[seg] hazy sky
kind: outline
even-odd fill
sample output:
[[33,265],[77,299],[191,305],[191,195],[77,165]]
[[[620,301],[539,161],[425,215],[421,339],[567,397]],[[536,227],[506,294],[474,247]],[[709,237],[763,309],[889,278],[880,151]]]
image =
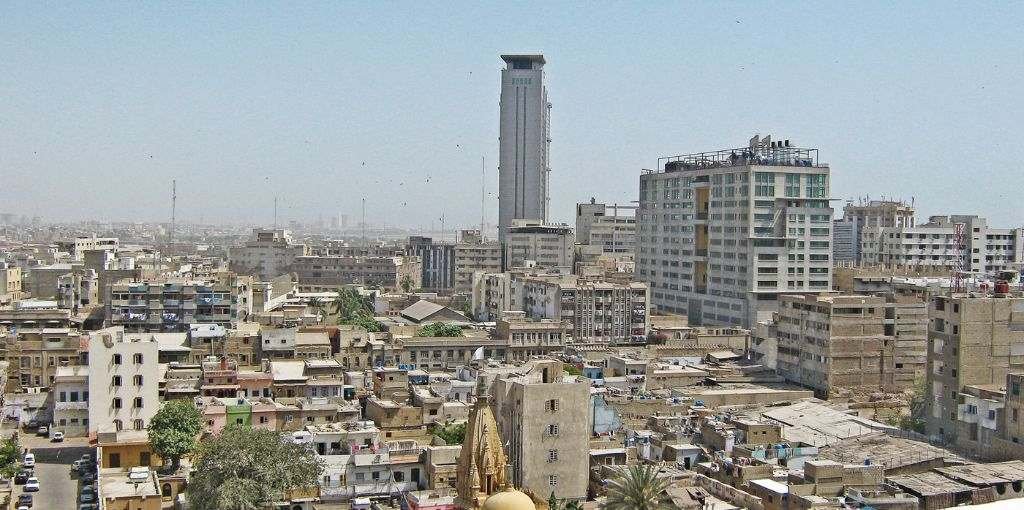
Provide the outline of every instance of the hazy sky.
[[281,195],[280,219],[309,220],[344,213],[357,222],[360,199],[366,195],[368,221],[425,226],[445,212],[450,227],[480,220],[480,157],[487,159],[487,221],[496,221],[499,53],[544,52],[552,114],[552,208],[554,220],[571,221],[575,202],[595,197],[608,202],[636,200],[640,168],[653,167],[658,156],[739,146],[756,132],[821,149],[821,159],[831,164],[836,208],[853,195],[915,197],[920,214],[978,213],[999,225],[1022,223],[1024,83],[1024,2],[904,3],[894,8],[887,2],[754,3],[560,2],[480,2],[182,3],[7,2],[0,6],[0,210],[65,220],[82,218],[164,220],[170,216],[170,181],[178,179],[178,220],[271,223],[273,194]]

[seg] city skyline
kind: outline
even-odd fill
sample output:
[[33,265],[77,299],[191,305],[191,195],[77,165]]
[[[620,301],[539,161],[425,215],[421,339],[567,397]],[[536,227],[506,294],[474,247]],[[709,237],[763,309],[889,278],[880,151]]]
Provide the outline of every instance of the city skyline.
[[[1021,35],[1012,25],[1020,6],[932,9],[926,4],[902,6],[899,12],[873,4],[847,9],[805,5],[718,10],[707,6],[650,5],[640,9],[604,7],[580,12],[564,6],[545,6],[543,20],[525,21],[496,7],[467,5],[453,16],[438,16],[439,6],[421,6],[408,13],[411,20],[444,20],[437,24],[387,22],[377,11],[310,5],[266,20],[267,10],[222,8],[197,12],[165,6],[142,6],[128,12],[83,4],[46,9],[9,8],[0,23],[11,58],[3,64],[0,92],[12,99],[0,107],[5,133],[0,142],[8,209],[54,222],[89,218],[166,222],[170,216],[170,181],[178,179],[178,222],[273,224],[272,199],[279,196],[281,224],[343,214],[358,222],[361,198],[367,198],[367,222],[423,228],[445,216],[449,225],[469,226],[480,223],[480,159],[485,158],[487,223],[497,223],[499,54],[543,53],[554,63],[545,69],[551,95],[551,221],[571,222],[573,205],[593,197],[608,203],[636,201],[640,169],[652,167],[659,156],[740,146],[754,133],[777,135],[818,149],[835,171],[832,197],[837,210],[847,198],[887,196],[915,201],[921,218],[942,213],[979,214],[995,224],[1012,224],[1024,211],[1007,191],[1024,184],[1024,174],[1013,171],[1016,138],[1004,129],[1022,109],[1013,85],[1024,71]],[[682,35],[642,24],[652,19],[696,19]],[[951,144],[976,148],[969,159],[948,149]],[[947,200],[953,193],[963,201],[952,208]]]

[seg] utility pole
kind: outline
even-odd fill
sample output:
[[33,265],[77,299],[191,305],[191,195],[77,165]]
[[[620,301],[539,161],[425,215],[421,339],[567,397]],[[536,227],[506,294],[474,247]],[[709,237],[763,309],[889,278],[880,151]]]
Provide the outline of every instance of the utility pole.
[[362,243],[365,248],[367,246],[366,233],[366,227],[365,206],[365,197],[362,198],[361,224],[362,238]]
[[274,197],[273,221],[274,228],[275,230],[277,229],[278,221],[278,197],[276,194]]

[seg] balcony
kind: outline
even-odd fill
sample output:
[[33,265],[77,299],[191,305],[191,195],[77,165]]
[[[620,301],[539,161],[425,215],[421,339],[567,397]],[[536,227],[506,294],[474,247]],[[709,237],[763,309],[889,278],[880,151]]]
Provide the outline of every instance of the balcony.
[[54,411],[87,411],[89,403],[88,401],[80,401],[76,402],[56,402],[54,405]]

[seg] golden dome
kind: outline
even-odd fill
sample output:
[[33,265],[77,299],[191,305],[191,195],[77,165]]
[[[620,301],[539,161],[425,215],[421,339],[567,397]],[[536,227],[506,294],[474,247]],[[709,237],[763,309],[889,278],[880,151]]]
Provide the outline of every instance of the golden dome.
[[483,503],[482,510],[536,510],[536,506],[531,498],[527,494],[511,488],[506,488],[504,491],[496,493],[488,497]]

